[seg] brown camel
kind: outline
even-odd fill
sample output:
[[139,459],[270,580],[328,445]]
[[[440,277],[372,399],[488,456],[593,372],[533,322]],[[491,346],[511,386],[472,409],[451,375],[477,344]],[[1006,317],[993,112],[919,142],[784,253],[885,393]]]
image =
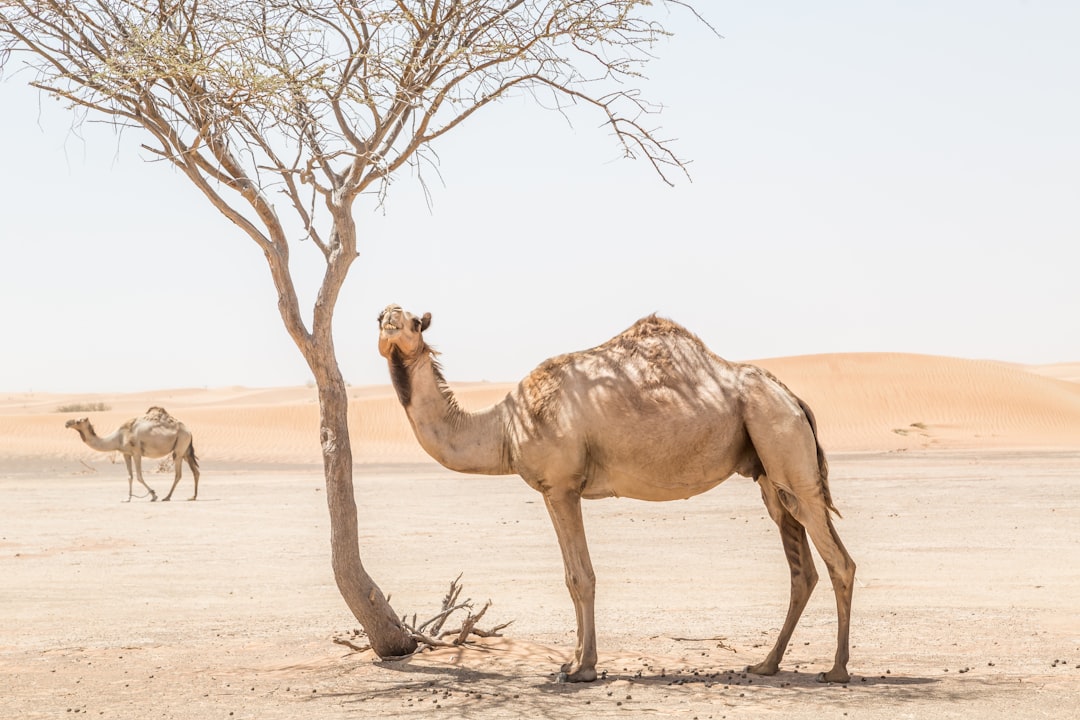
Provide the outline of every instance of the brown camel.
[[184,424],[171,416],[162,407],[150,407],[144,415],[127,421],[113,433],[105,437],[97,436],[88,418],[67,421],[65,427],[77,429],[84,443],[93,449],[104,452],[120,451],[123,455],[129,476],[129,503],[132,497],[133,483],[132,465],[134,460],[135,476],[151,495],[151,501],[157,501],[157,493],[142,479],[142,457],[152,458],[171,457],[174,467],[174,481],[168,494],[162,501],[169,501],[181,478],[182,460],[186,460],[193,474],[195,490],[190,500],[196,500],[200,473],[191,434]]
[[848,682],[849,624],[855,565],[835,531],[829,512],[837,512],[829,493],[826,458],[817,439],[815,420],[808,406],[768,372],[751,365],[730,363],[713,354],[697,337],[672,321],[650,315],[597,348],[550,358],[532,372],[498,404],[473,413],[460,408],[422,334],[430,325],[430,313],[419,318],[392,304],[379,315],[379,351],[388,361],[392,382],[421,446],[449,470],[483,474],[518,474],[543,496],[562,551],[567,585],[576,611],[577,643],[573,660],[562,666],[561,681],[594,681],[597,658],[594,618],[595,577],[587,546],[579,501],[613,496],[658,501],[688,498],[710,489],[735,473],[757,480],[770,517],[777,523],[791,572],[790,603],[778,640],[764,660],[746,670],[761,675],[774,675],[817,579],[807,533],[828,568],[837,603],[838,637],[833,668],[817,676],[823,682]]

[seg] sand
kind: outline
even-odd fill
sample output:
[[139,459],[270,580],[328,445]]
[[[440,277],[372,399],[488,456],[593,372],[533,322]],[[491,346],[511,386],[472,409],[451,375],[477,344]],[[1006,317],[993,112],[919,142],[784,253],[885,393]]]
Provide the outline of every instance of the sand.
[[[728,674],[762,658],[779,629],[787,604],[787,570],[779,540],[753,482],[736,476],[706,495],[669,504],[608,499],[585,503],[585,518],[598,577],[597,612],[601,682],[569,686],[556,683],[554,673],[573,647],[573,614],[555,541],[540,498],[518,479],[461,476],[436,467],[419,450],[389,387],[350,388],[364,564],[401,614],[433,615],[450,580],[462,572],[466,596],[492,602],[491,623],[514,620],[503,636],[464,650],[444,650],[387,663],[334,642],[357,629],[334,585],[329,559],[329,525],[318,459],[315,398],[312,388],[168,390],[124,395],[0,395],[0,718],[310,718],[447,716],[475,718],[652,716],[695,718],[1076,718],[1080,690],[1080,363],[1031,368],[992,362],[893,354],[822,356],[760,360],[813,406],[830,456],[834,497],[844,515],[837,529],[859,565],[852,622],[851,684],[830,687],[812,682],[814,674],[829,667],[835,644],[835,608],[826,576],[818,586],[777,677]],[[128,502],[123,462],[84,447],[63,421],[86,414],[103,433],[152,404],[163,405],[191,427],[204,470],[198,502]],[[478,407],[502,396],[507,385],[454,384],[465,404]],[[58,406],[106,402],[108,411],[60,413]],[[161,493],[172,476],[154,472],[147,479]],[[175,498],[191,494],[187,471]]]

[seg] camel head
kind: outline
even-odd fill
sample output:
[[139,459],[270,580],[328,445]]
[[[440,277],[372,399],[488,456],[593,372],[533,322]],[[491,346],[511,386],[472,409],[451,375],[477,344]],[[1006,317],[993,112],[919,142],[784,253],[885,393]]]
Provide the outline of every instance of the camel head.
[[94,434],[93,428],[88,418],[84,417],[82,418],[68,420],[65,424],[65,428],[74,428],[83,437]]
[[426,312],[420,319],[397,305],[388,305],[378,317],[379,332],[379,353],[389,360],[394,360],[394,350],[397,350],[398,360],[410,360],[416,357],[425,346],[421,333],[430,326],[431,314]]

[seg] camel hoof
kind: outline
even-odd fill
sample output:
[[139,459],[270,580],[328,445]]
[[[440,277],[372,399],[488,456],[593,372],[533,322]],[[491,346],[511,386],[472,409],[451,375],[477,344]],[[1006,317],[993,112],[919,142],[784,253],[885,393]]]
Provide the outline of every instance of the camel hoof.
[[840,683],[845,684],[850,682],[850,675],[845,671],[830,670],[832,671],[819,673],[816,677],[816,681],[820,683]]
[[164,502],[168,502],[171,500],[171,496],[167,496],[160,501]]
[[764,676],[771,676],[777,674],[779,669],[778,665],[772,664],[766,661],[755,665],[745,667],[744,671],[752,674]]
[[558,674],[557,679],[557,683],[571,683],[592,682],[597,679],[597,674],[594,668],[583,668],[573,672],[569,672],[565,669]]

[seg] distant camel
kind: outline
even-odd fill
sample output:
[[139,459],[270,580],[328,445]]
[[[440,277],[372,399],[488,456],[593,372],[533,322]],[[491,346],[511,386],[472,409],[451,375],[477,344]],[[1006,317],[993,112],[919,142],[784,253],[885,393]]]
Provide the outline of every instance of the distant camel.
[[770,373],[752,365],[730,363],[713,354],[696,336],[673,322],[650,315],[599,347],[549,359],[522,380],[500,403],[474,413],[462,409],[444,379],[433,351],[421,337],[432,317],[426,312],[421,319],[392,304],[379,315],[379,352],[387,359],[393,384],[419,442],[432,457],[451,470],[483,474],[518,474],[543,497],[558,539],[577,620],[577,645],[572,661],[563,665],[560,679],[576,683],[597,678],[594,614],[595,577],[587,546],[579,501],[613,496],[659,501],[689,498],[710,489],[735,473],[756,479],[771,518],[777,523],[791,574],[790,605],[777,642],[763,661],[746,669],[760,675],[774,675],[817,579],[807,532],[828,568],[837,604],[838,636],[833,668],[817,676],[820,681],[848,683],[849,627],[855,565],[834,529],[829,511],[835,512],[827,480],[827,465],[810,408]]
[[135,477],[150,492],[152,502],[157,500],[157,494],[143,479],[141,462],[143,457],[156,458],[171,456],[175,474],[171,489],[162,501],[169,501],[181,478],[182,460],[186,460],[193,474],[195,490],[190,500],[196,500],[200,473],[198,462],[193,446],[192,436],[184,424],[168,414],[163,408],[154,406],[148,409],[145,415],[131,419],[111,434],[103,438],[97,436],[88,418],[67,421],[64,427],[77,429],[84,443],[93,449],[104,452],[118,451],[123,454],[129,477],[129,503],[132,497],[133,484],[132,463],[134,458]]

